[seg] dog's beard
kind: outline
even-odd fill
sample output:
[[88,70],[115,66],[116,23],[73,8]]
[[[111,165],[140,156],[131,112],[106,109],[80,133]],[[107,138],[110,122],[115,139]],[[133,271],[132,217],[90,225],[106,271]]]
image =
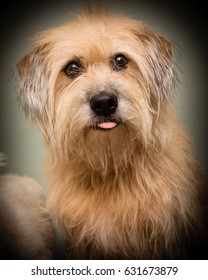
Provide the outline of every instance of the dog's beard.
[[56,154],[60,157],[62,162],[65,162],[65,164],[72,162],[79,162],[83,165],[84,162],[87,167],[104,175],[105,175],[112,170],[119,172],[120,169],[127,165],[129,161],[130,153],[132,153],[135,147],[133,147],[136,143],[131,135],[133,133],[129,129],[127,125],[123,124],[117,124],[117,127],[104,131],[96,127],[96,128],[89,126],[84,128],[78,133],[76,129],[74,136],[71,134],[66,134],[61,138],[59,143],[57,143],[58,147]]
[[[108,118],[98,117],[93,117],[86,120],[82,119],[76,115],[69,121],[63,119],[63,122],[57,124],[54,139],[50,144],[55,144],[53,148],[55,156],[59,158],[59,162],[63,162],[65,164],[73,162],[73,167],[76,161],[77,162],[93,170],[99,172],[103,177],[112,171],[118,174],[121,170],[125,170],[134,157],[135,152],[145,147],[149,132],[146,125],[147,121],[143,122],[139,118],[138,116],[131,119],[124,119],[118,114]],[[100,128],[100,123],[107,127],[105,128]],[[113,128],[107,128],[108,124],[114,126]]]
[[107,132],[98,130],[94,130],[90,129],[85,133],[83,140],[84,156],[90,166],[94,170],[100,171],[105,174],[113,170],[118,173],[120,169],[126,167],[132,154],[131,154],[134,149],[135,144],[132,137],[127,125],[122,124],[114,128]]

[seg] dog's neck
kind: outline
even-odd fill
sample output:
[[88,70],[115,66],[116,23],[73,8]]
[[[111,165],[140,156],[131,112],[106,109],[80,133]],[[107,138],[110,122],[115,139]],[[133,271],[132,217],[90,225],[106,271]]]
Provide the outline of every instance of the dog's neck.
[[[51,178],[57,180],[65,178],[68,181],[73,182],[81,187],[92,189],[105,189],[109,187],[119,188],[119,183],[121,182],[130,187],[130,185],[138,180],[138,174],[144,174],[147,167],[147,163],[151,162],[151,158],[152,152],[146,151],[145,153],[143,148],[139,142],[134,145],[127,145],[122,153],[120,148],[120,153],[115,150],[108,151],[106,154],[100,155],[96,153],[89,152],[85,154],[77,153],[72,154],[67,160],[65,159],[62,160],[56,156],[53,156],[52,153],[49,153],[47,168]],[[158,156],[158,163],[163,156],[157,152]],[[138,169],[135,169],[136,165]]]

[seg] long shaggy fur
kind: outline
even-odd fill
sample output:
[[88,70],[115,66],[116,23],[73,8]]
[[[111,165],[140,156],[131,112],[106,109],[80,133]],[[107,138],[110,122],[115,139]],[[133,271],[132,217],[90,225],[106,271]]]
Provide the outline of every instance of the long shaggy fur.
[[[53,259],[54,241],[53,232],[49,218],[44,209],[45,199],[45,194],[43,188],[35,181],[30,178],[9,174],[0,176],[0,259],[19,259],[23,260],[28,259]],[[5,159],[4,155],[0,152],[0,167],[2,166]]]
[[[69,258],[145,258],[149,259],[198,257],[200,250],[197,243],[203,233],[201,199],[202,191],[202,175],[197,162],[193,157],[188,140],[181,126],[175,117],[171,93],[176,80],[174,61],[170,42],[160,35],[154,33],[141,22],[113,14],[92,12],[84,14],[62,26],[43,32],[36,37],[34,45],[30,53],[18,63],[20,75],[18,98],[26,111],[39,125],[43,131],[48,151],[46,168],[51,190],[48,200],[48,207],[66,236]],[[120,125],[109,131],[96,130],[96,123],[102,119],[94,115],[88,103],[91,97],[102,91],[113,92],[118,97],[118,107],[114,117]],[[63,70],[69,62],[78,58],[83,62],[83,72],[74,79],[67,77]],[[129,60],[127,69],[120,71],[114,71],[112,65],[112,56],[123,53]]]

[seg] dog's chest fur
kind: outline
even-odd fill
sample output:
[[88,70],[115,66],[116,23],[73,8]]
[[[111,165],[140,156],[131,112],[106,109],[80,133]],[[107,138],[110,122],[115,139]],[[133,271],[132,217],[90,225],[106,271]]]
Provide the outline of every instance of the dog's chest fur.
[[[67,238],[68,258],[83,259],[89,258],[96,259],[117,259],[128,258],[133,259],[166,258],[170,255],[176,258],[180,257],[185,253],[187,244],[182,237],[189,228],[190,221],[195,222],[191,212],[192,210],[195,214],[198,210],[190,202],[197,199],[197,195],[195,192],[189,193],[190,197],[187,201],[186,208],[183,204],[177,197],[180,192],[180,197],[187,198],[187,194],[184,193],[185,189],[179,186],[183,182],[179,182],[180,178],[176,178],[173,182],[171,173],[161,176],[157,169],[157,173],[151,172],[149,166],[139,175],[131,168],[119,174],[112,173],[103,178],[96,173],[90,176],[83,172],[82,177],[70,176],[68,173],[67,185],[60,189],[56,188],[55,196],[58,195],[60,199],[57,205],[53,205],[56,212],[55,215],[60,224],[61,228],[65,231]],[[177,182],[178,187],[177,191],[172,189]],[[64,198],[66,194],[68,198],[67,202]],[[63,180],[63,173],[61,177]]]

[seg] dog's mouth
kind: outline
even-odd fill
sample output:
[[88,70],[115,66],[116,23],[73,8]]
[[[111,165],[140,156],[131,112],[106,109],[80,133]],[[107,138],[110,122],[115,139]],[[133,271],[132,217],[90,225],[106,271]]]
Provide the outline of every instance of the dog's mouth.
[[116,127],[122,123],[120,119],[108,118],[95,118],[93,121],[92,127],[93,129],[106,130],[106,131],[109,130],[115,129]]
[[98,122],[97,127],[104,130],[107,130],[115,128],[117,126],[117,122],[110,121],[112,122],[105,122],[99,123]]

